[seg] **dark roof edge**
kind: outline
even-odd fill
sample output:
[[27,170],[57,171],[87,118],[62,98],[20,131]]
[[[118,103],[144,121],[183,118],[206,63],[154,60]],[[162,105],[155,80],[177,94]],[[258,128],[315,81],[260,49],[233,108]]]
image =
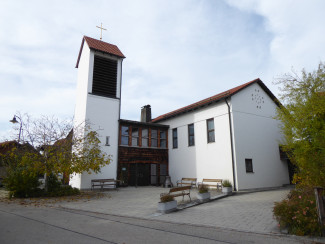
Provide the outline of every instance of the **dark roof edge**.
[[258,79],[253,80],[253,82],[252,82],[246,86],[245,86],[241,88],[235,92],[233,93],[229,96],[227,98],[232,96],[244,89],[252,85],[253,84],[258,83],[262,88],[269,96],[272,100],[278,107],[282,106],[282,105],[278,99],[276,97],[263,82],[263,81],[259,79],[261,78],[256,78]]
[[169,125],[160,124],[151,122],[143,122],[128,120],[123,119],[119,119],[119,122],[122,123],[135,124],[145,126],[161,127],[169,128]]
[[[152,124],[153,123],[164,121],[171,118],[179,116],[197,109],[211,105],[213,103],[217,103],[221,101],[221,100],[225,100],[236,94],[246,88],[256,83],[260,85],[261,87],[278,107],[281,107],[282,105],[279,101],[275,96],[259,78],[257,78],[245,86],[242,87],[236,91],[232,93],[228,92],[234,88],[231,89],[221,93],[219,94],[226,93],[231,93],[228,95],[222,96],[218,99],[215,100],[208,103],[203,104],[196,107],[190,108],[187,110],[182,111],[178,113],[169,115],[167,114],[174,112],[172,111],[166,114],[166,116],[162,115],[159,116],[152,120]],[[197,102],[195,103],[198,103],[205,100],[210,98],[207,98]],[[158,119],[160,116],[164,116],[162,118]],[[180,109],[173,110],[176,111],[183,108],[178,108]],[[191,104],[187,106],[191,106],[193,104]],[[184,108],[187,107],[186,105]]]
[[78,68],[79,64],[79,63],[81,56],[82,51],[85,39],[83,36],[81,45],[80,50],[78,56],[77,62],[75,68]]
[[279,100],[277,98],[265,84],[259,79],[258,79],[257,83],[261,86],[264,91],[268,94],[275,104],[279,107],[283,106]]
[[[84,38],[86,37],[88,37],[84,35],[82,39],[82,41],[80,49],[78,56],[77,62],[75,68],[78,68],[80,59],[81,58],[82,50],[84,45],[85,39],[86,41],[87,43],[87,40]],[[107,54],[109,54],[116,57],[124,59],[125,57],[124,55],[122,56],[117,55],[107,52],[94,48],[90,47],[88,43],[87,44],[90,50],[93,50],[101,52]],[[111,45],[112,45],[114,44],[109,44]],[[106,43],[108,44],[110,43]]]

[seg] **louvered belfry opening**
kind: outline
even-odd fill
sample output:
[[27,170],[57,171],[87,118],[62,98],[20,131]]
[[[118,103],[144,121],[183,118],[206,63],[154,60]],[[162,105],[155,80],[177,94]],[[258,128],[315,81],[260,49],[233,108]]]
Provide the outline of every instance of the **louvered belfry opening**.
[[94,58],[93,80],[92,93],[92,94],[102,96],[116,98],[117,80],[117,61],[95,55]]

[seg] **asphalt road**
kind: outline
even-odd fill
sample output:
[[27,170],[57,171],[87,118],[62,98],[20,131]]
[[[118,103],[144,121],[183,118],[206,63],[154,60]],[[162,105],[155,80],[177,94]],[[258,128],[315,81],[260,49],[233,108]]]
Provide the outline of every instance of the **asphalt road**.
[[59,208],[22,206],[13,204],[0,203],[0,243],[4,244],[27,243],[121,243],[129,244],[146,243],[256,243],[315,243],[310,239],[293,237],[282,235],[272,235],[242,232],[233,230],[184,224],[171,223],[154,220],[148,220],[136,218],[123,217],[84,211],[65,209]]

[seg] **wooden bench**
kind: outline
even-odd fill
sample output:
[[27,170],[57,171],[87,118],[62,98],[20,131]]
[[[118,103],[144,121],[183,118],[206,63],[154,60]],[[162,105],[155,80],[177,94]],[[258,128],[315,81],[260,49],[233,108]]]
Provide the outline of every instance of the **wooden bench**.
[[179,180],[175,183],[177,183],[177,186],[185,186],[183,185],[187,186],[191,186],[196,187],[197,182],[197,178],[182,178],[182,180]]
[[198,186],[203,185],[210,187],[216,187],[218,191],[219,187],[222,188],[222,179],[203,179],[202,182],[199,183]]
[[169,192],[167,193],[161,193],[160,195],[161,197],[165,195],[169,195],[175,197],[182,196],[184,201],[184,197],[186,194],[190,198],[190,202],[191,200],[190,193],[191,185],[187,186],[186,186],[170,188]]
[[100,187],[101,189],[102,191],[106,185],[107,186],[108,186],[116,189],[117,191],[117,183],[118,181],[114,179],[95,179],[91,180],[91,190],[92,190],[96,187]]

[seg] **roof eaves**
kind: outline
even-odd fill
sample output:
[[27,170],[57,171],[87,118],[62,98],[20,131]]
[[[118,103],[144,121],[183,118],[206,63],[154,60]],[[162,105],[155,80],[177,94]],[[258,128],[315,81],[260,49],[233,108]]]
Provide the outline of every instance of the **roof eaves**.
[[84,37],[83,37],[80,49],[78,56],[77,62],[75,68],[78,68],[79,64],[79,63],[81,56],[82,51],[85,39]]
[[278,100],[273,94],[259,78],[256,79],[251,81],[244,84],[231,89],[200,101],[184,107],[173,111],[162,115],[152,120],[154,123],[166,120],[175,117],[179,116],[185,113],[190,112],[197,109],[211,105],[212,103],[216,103],[222,100],[228,99],[230,97],[236,94],[242,90],[256,83],[258,83],[262,88],[271,98],[276,104],[277,106],[281,106],[281,104]]
[[[83,36],[83,37],[79,53],[77,61],[75,68],[78,68],[82,52],[85,40],[87,44],[89,48],[89,49],[101,52],[107,54],[109,54],[116,57],[124,59],[125,57],[123,53],[118,49],[118,47],[112,44],[106,43],[86,36]],[[93,42],[95,41],[103,43],[105,43],[105,45],[109,45],[113,47],[116,47],[117,50],[114,51],[117,51],[119,54],[120,52],[120,55],[113,52],[113,51],[111,52],[99,49],[100,48],[96,48],[86,40],[88,39],[93,41]]]

